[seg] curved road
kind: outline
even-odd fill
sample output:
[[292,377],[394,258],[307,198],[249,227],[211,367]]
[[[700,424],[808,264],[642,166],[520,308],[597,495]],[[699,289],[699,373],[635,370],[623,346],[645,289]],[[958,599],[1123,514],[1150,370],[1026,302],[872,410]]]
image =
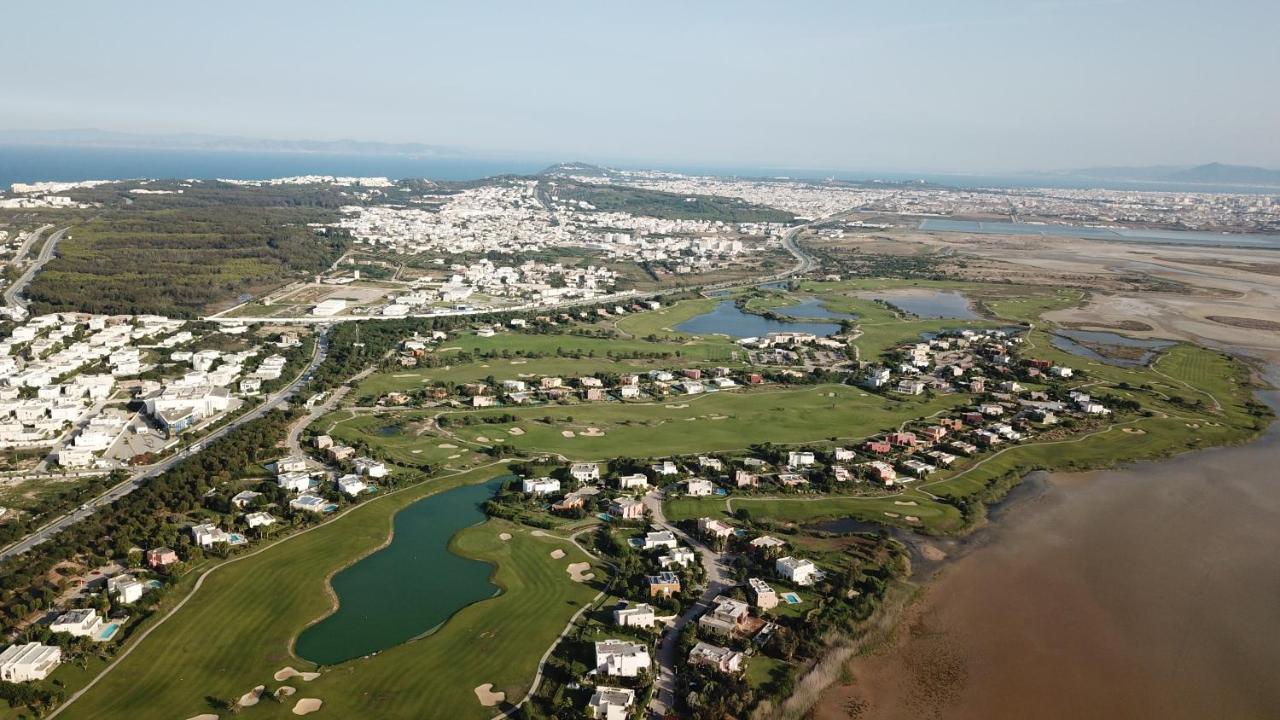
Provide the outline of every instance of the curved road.
[[205,445],[224,436],[240,426],[257,419],[286,402],[310,379],[311,375],[328,354],[328,331],[322,330],[316,343],[312,359],[307,368],[287,386],[268,398],[264,402],[200,438],[187,448],[158,463],[149,466],[72,511],[53,519],[32,533],[0,550],[0,561],[24,553],[70,526],[140,487],[145,481],[166,471],[196,453]]
[[[18,279],[3,292],[4,304],[11,307],[20,307],[25,311],[27,307],[27,302],[23,295],[27,287],[42,267],[51,259],[58,243],[70,228],[65,227],[52,234],[44,244],[36,258]],[[53,226],[45,226],[36,230],[23,246],[24,250],[39,241],[39,236],[48,228]]]

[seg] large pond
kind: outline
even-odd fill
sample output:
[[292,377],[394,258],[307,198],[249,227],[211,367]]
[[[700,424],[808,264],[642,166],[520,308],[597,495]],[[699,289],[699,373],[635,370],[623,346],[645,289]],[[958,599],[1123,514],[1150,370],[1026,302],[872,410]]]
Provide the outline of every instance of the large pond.
[[973,309],[969,300],[963,294],[952,291],[936,291],[911,288],[907,289],[886,291],[867,295],[867,297],[885,302],[901,310],[921,318],[931,318],[973,320],[982,318]]
[[1051,344],[1059,349],[1077,356],[1113,365],[1125,367],[1140,367],[1149,364],[1159,351],[1172,346],[1173,342],[1165,340],[1132,338],[1109,332],[1062,329],[1054,332],[1050,339]]
[[829,309],[818,298],[810,298],[801,302],[789,305],[768,308],[771,312],[788,317],[794,318],[811,319],[815,318],[839,320],[852,320],[857,318],[857,314],[835,312]]
[[731,299],[718,304],[713,311],[692,318],[676,326],[677,331],[693,334],[722,334],[737,338],[759,337],[773,332],[804,332],[822,336],[834,335],[841,330],[841,326],[833,323],[780,321],[741,311]]
[[467,605],[496,595],[500,589],[491,582],[492,564],[457,556],[448,549],[451,538],[461,530],[486,520],[481,507],[510,475],[482,484],[465,486],[426,497],[401,510],[395,517],[392,543],[336,574],[331,583],[340,605],[336,611],[302,632],[294,648],[299,657],[323,665],[330,665],[384,650],[428,633]]

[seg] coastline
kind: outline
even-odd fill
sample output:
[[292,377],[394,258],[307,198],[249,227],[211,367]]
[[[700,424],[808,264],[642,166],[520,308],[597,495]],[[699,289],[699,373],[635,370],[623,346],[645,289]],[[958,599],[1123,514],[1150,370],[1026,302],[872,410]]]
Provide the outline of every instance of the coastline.
[[[829,682],[818,700],[797,713],[777,717],[798,717],[807,713],[820,720],[914,717],[960,718],[1004,716],[1000,709],[1025,716],[1038,706],[1017,706],[1021,698],[1013,691],[1003,692],[1014,707],[992,708],[999,703],[970,699],[972,684],[987,683],[986,692],[998,694],[1010,683],[1008,672],[992,683],[991,667],[1009,671],[1012,664],[969,651],[962,626],[973,621],[964,613],[981,602],[997,601],[995,570],[978,573],[978,565],[993,565],[993,555],[1004,561],[1001,571],[1019,570],[1062,586],[1070,583],[1049,573],[1024,568],[1035,560],[1014,557],[1027,549],[1013,544],[1031,527],[1059,552],[1079,540],[1054,523],[1079,496],[1093,496],[1092,502],[1110,505],[1130,500],[1134,483],[1148,482],[1156,493],[1165,492],[1164,476],[1185,475],[1203,493],[1220,478],[1203,470],[1231,462],[1234,455],[1257,455],[1280,460],[1280,422],[1273,421],[1247,441],[1080,472],[1027,472],[996,502],[991,504],[987,520],[962,537],[927,537],[900,530],[892,532],[911,551],[913,584],[918,588],[910,602],[896,608],[886,642],[854,656],[845,663],[840,682]],[[1116,637],[1124,631],[1108,617],[1115,609],[1075,586],[1077,604],[1070,608],[1110,632],[1097,638],[1082,627],[1079,643],[1105,646],[1117,655],[1142,654],[1132,643]],[[1036,635],[1037,624],[1014,624],[1006,613],[1000,624],[982,624],[989,646],[1002,645],[1009,655],[1050,640]],[[1124,708],[1108,708],[1106,701],[1095,698],[1089,712],[1110,712],[1133,717],[1146,717],[1143,707],[1128,697]],[[1280,406],[1280,390],[1259,390],[1253,394],[1273,408]],[[1272,364],[1254,376],[1273,383],[1280,369]],[[1177,659],[1180,664],[1190,664],[1197,648],[1188,646]],[[1134,671],[1159,667],[1165,658],[1156,656]],[[989,639],[1002,633],[1020,633],[1012,643]],[[1175,706],[1151,717],[1183,717]],[[924,557],[931,548],[946,554],[937,560]],[[963,589],[966,599],[958,611],[954,607]],[[1217,535],[1200,526],[1194,534]],[[1049,632],[1052,642],[1070,642]],[[1180,692],[1195,695],[1184,683]],[[1195,565],[1194,554],[1182,559]]]

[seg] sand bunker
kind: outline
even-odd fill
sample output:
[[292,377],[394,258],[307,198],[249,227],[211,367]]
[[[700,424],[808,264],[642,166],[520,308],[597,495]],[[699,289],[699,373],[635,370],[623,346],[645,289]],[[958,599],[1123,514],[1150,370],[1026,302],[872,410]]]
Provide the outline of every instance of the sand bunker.
[[523,429],[516,427],[508,429],[508,433],[513,436],[520,436],[526,433]]
[[905,506],[917,506],[917,502],[913,501],[894,501],[894,505]]
[[946,558],[947,554],[943,551],[935,546],[923,543],[919,545],[919,550],[923,558],[930,561],[937,562]]
[[588,428],[580,434],[585,437],[600,437],[605,435],[605,432],[598,428],[592,427]]
[[667,404],[663,407],[670,409],[682,409],[687,408],[690,406],[686,403],[682,404]]
[[888,511],[884,511],[883,514],[888,517],[897,518],[902,517],[897,513],[890,512]]
[[520,365],[527,364],[527,360],[511,360],[510,363],[512,365]]
[[478,436],[475,438],[476,442],[485,443],[489,442],[489,438],[485,436]]
[[561,431],[562,436],[566,438],[571,438],[575,437],[575,433],[569,430]]
[[561,549],[557,548],[550,552],[550,557],[554,559],[561,559],[565,557],[566,553]]
[[208,714],[204,714],[198,715],[188,719],[189,720],[219,720],[219,716],[215,714]]
[[454,454],[448,456],[447,459],[457,459],[461,457],[461,454]]
[[505,692],[494,692],[492,683],[485,683],[473,689],[480,703],[486,707],[492,707],[505,700]]
[[278,698],[282,698],[292,696],[297,692],[295,687],[285,685],[287,686],[282,686],[277,689],[274,694]]
[[290,666],[286,666],[274,674],[274,679],[278,682],[282,682],[290,679],[296,677],[300,678],[305,681],[310,681],[319,677],[321,673],[315,672],[300,672]]
[[505,532],[499,534],[499,539],[503,541],[508,541],[512,539],[512,534]]
[[320,710],[323,703],[320,699],[312,698],[302,698],[297,701],[292,711],[296,715],[306,715]]
[[594,573],[588,572],[590,565],[588,562],[570,563],[566,568],[566,571],[574,582],[585,582],[594,578]]
[[1186,423],[1186,427],[1194,429],[1199,429],[1200,425],[1196,423]]
[[258,685],[249,692],[241,696],[237,704],[242,707],[249,707],[257,704],[265,688],[263,685]]
[[1145,435],[1146,431],[1141,429],[1131,428],[1123,428],[1122,431],[1126,433],[1138,435]]
[[438,445],[438,448],[445,449],[456,449],[457,445],[449,443],[442,443]]
[[911,516],[907,515],[904,519],[909,522],[916,523],[920,522],[919,518],[915,516]]

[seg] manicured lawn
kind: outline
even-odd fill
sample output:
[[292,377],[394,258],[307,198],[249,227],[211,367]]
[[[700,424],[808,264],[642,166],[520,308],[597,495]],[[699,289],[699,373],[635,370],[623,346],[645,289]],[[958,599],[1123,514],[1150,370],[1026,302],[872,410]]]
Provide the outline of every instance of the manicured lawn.
[[[787,388],[764,388],[669,398],[653,403],[602,402],[563,407],[504,408],[498,413],[511,413],[520,418],[516,423],[454,426],[450,429],[463,439],[498,438],[524,451],[557,453],[577,459],[603,460],[618,457],[647,457],[742,449],[759,442],[794,443],[821,442],[833,438],[851,441],[884,430],[895,429],[900,423],[966,402],[968,395],[887,399],[844,384]],[[604,433],[600,436],[583,436],[591,427]],[[510,428],[518,428],[524,434],[510,435]]]
[[[283,684],[272,679],[273,672],[287,665],[306,671],[312,666],[292,655],[291,642],[307,624],[329,611],[326,576],[385,542],[394,511],[424,496],[466,482],[483,482],[502,471],[493,467],[421,485],[362,505],[331,523],[211,572],[192,600],[140,644],[119,666],[61,716],[69,718],[129,717],[137,720],[182,718],[213,711],[207,698],[234,699],[260,683],[270,691]],[[325,670],[319,680],[290,680],[300,696],[323,699],[325,717],[420,718],[438,708],[449,708],[449,717],[491,717],[494,710],[480,706],[472,689],[486,682],[516,700],[527,690],[539,659],[577,609],[597,594],[595,586],[571,581],[563,568],[569,563],[587,559],[569,542],[550,537],[535,537],[527,530],[497,520],[459,532],[451,546],[457,553],[496,563],[495,581],[505,593],[463,609],[433,635]],[[291,717],[292,701],[281,704],[268,699],[239,713],[239,717]],[[558,547],[568,555],[556,561],[548,553]],[[508,543],[498,539],[500,531],[514,534]]]
[[[726,499],[721,497],[692,498],[680,497],[667,500],[664,504],[664,513],[672,520],[692,519],[706,516],[719,517],[729,512],[745,508],[755,518],[802,523],[841,517],[851,517],[868,521],[912,527],[923,527],[938,531],[952,530],[959,526],[961,518],[958,510],[952,506],[932,500],[927,496],[909,489],[898,495],[883,497],[864,497],[839,495],[754,496],[748,495],[733,495],[729,497],[726,510]],[[921,519],[918,525],[905,520],[908,515]]]

